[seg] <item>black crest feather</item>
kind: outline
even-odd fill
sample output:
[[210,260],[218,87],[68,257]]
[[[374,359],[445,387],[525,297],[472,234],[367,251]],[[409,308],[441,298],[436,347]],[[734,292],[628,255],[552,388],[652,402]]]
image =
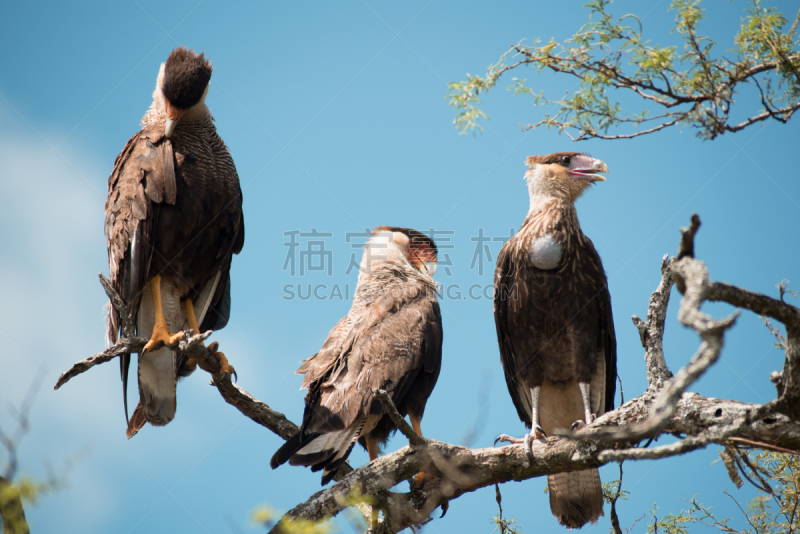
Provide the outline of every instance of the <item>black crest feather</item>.
[[212,69],[210,61],[205,59],[203,53],[197,54],[192,50],[181,46],[172,51],[166,62],[162,90],[165,97],[176,107],[182,109],[188,109],[199,102],[211,77]]

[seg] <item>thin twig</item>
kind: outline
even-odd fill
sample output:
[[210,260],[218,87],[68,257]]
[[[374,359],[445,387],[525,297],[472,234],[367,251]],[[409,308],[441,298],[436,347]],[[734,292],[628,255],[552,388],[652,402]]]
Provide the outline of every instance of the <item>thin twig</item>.
[[615,534],[622,534],[622,533],[616,508],[616,504],[622,493],[623,468],[622,467],[623,463],[621,460],[618,464],[619,468],[619,477],[616,491],[614,495],[610,500],[610,521]]
[[394,424],[409,440],[412,446],[424,446],[426,443],[426,439],[416,433],[400,414],[393,402],[385,390],[380,389],[376,389],[372,392],[381,403]]
[[727,440],[733,443],[737,443],[747,445],[759,449],[768,450],[779,453],[796,455],[800,456],[800,451],[793,450],[766,443],[739,437],[731,437]]

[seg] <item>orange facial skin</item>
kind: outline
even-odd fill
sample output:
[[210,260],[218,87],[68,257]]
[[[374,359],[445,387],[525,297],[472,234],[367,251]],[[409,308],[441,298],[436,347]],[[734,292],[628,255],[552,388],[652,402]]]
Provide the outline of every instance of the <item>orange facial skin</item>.
[[166,114],[168,118],[174,121],[179,121],[186,112],[186,110],[175,107],[169,100],[165,99]]
[[428,243],[421,240],[414,239],[409,247],[409,261],[418,269],[422,270],[423,263],[428,262],[438,262],[437,257],[436,250],[431,247]]

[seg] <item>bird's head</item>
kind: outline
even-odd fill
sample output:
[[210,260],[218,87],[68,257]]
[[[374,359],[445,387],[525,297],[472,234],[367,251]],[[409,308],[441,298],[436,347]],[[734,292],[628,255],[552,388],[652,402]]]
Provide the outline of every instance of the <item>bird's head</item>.
[[372,232],[372,236],[367,244],[364,255],[364,262],[371,261],[393,259],[397,260],[402,259],[406,261],[419,271],[431,277],[435,274],[438,266],[437,259],[437,248],[433,240],[424,234],[413,229],[384,226],[378,226]]
[[536,198],[555,198],[572,203],[583,193],[586,188],[595,182],[607,180],[598,173],[608,173],[608,167],[603,161],[593,158],[585,154],[574,152],[561,152],[543,156],[529,156],[526,161],[529,169],[525,176],[529,189],[532,205]]
[[212,72],[211,60],[206,60],[203,53],[197,54],[192,50],[181,46],[173,50],[165,63],[161,65],[154,95],[154,100],[158,107],[166,115],[165,137],[170,138],[177,124],[184,116],[190,110],[204,104]]

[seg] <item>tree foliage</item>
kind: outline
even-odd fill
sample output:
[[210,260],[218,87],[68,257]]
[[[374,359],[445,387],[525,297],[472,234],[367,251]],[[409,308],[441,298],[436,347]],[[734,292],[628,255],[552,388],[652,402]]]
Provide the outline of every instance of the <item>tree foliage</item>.
[[800,532],[800,491],[800,455],[761,450],[745,452],[742,457],[751,470],[751,475],[758,479],[757,485],[761,493],[744,508],[726,491],[726,495],[735,501],[747,524],[744,528],[736,528],[731,525],[731,518],[721,518],[716,516],[713,507],[704,505],[695,494],[691,499],[684,499],[690,506],[677,514],[667,514],[660,518],[656,514],[657,506],[650,510],[651,515],[646,532],[653,534],[688,534],[694,526],[704,525],[720,531],[732,534],[795,534]]
[[[683,47],[652,44],[645,38],[643,23],[631,13],[615,19],[609,12],[610,0],[593,0],[585,6],[590,10],[590,21],[562,44],[551,38],[545,45],[536,39],[532,45],[515,44],[480,76],[467,75],[467,80],[449,83],[448,103],[459,111],[453,123],[462,134],[481,128],[480,120],[489,118],[480,108],[482,94],[489,92],[504,74],[527,65],[538,72],[549,71],[577,78],[579,88],[556,100],[551,100],[524,78],[514,77],[509,88],[515,95],[530,95],[535,104],[556,108],[540,120],[526,125],[523,129],[534,129],[540,126],[553,127],[575,140],[632,138],[678,125],[695,129],[698,137],[711,140],[726,132],[735,132],[760,122],[774,119],[785,124],[800,107],[800,40],[798,36],[799,10],[792,24],[776,8],[763,8],[761,0],[752,0],[730,48],[720,53],[718,43],[699,33],[704,14],[700,0],[673,0],[670,8],[676,12],[674,32],[683,40]],[[760,106],[755,113],[735,111],[752,107],[739,104],[735,97],[749,86],[756,89]],[[637,112],[623,108],[614,89],[635,95],[642,101]],[[610,134],[610,129],[622,126],[624,133]]]
[[83,458],[89,449],[85,447],[66,458],[58,469],[54,469],[46,462],[47,478],[39,479],[31,476],[19,474],[20,469],[18,460],[22,440],[30,430],[30,413],[35,397],[35,392],[39,390],[40,380],[33,381],[26,397],[18,409],[12,407],[11,414],[16,424],[13,431],[0,430],[0,445],[5,452],[0,457],[0,520],[2,534],[28,534],[30,530],[26,518],[23,504],[37,504],[40,498],[63,488],[67,473]]

